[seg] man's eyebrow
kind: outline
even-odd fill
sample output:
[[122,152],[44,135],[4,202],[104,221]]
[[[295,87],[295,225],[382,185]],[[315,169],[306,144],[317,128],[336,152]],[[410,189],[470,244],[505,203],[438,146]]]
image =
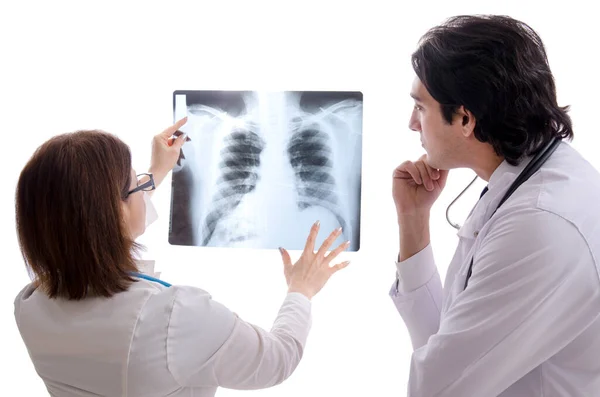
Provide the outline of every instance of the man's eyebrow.
[[410,96],[415,100],[419,102],[422,102],[422,99],[420,97],[413,93],[410,93]]

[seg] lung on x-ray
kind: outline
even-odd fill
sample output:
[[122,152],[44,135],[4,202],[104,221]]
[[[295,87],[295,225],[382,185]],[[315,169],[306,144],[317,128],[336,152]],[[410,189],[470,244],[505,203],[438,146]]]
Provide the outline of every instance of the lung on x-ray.
[[315,250],[335,228],[342,227],[342,234],[332,245],[331,250],[348,239],[350,244],[346,251],[358,251],[360,246],[363,96],[361,92],[282,91],[278,92],[244,91],[175,91],[173,95],[174,121],[187,116],[189,121],[180,129],[192,140],[185,143],[180,160],[173,170],[169,241],[173,245],[208,247],[275,249],[282,247],[292,250],[303,250],[312,224],[318,220],[321,226]]

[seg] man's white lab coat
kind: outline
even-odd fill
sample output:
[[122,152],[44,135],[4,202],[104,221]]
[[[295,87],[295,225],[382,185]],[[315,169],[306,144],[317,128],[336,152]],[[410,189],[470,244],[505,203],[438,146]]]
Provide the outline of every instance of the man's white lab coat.
[[[459,244],[448,269],[443,288],[430,245],[407,260],[396,264],[398,279],[393,283],[390,294],[409,331],[413,346],[408,391],[410,397],[585,397],[600,396],[600,242],[600,174],[568,144],[563,142],[543,166],[508,199],[490,219],[498,203],[527,162],[515,168],[504,161],[489,179],[488,191],[480,200],[459,232]],[[474,254],[474,266],[468,287],[463,291],[467,270]]]

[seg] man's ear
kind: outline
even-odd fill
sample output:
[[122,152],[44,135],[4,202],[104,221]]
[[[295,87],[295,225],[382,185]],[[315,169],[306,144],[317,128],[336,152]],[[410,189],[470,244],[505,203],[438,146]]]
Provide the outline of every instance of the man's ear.
[[463,106],[459,106],[461,107],[457,111],[457,116],[459,119],[461,124],[463,136],[467,137],[473,135],[473,132],[476,125],[476,120],[473,114],[467,109]]

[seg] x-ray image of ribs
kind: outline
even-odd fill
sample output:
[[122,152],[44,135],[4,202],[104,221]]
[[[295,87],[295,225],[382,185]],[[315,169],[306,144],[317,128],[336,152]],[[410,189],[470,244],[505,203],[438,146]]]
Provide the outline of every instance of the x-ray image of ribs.
[[255,189],[259,179],[260,156],[265,144],[257,133],[236,127],[223,141],[223,147],[220,152],[221,160],[219,164],[220,174],[216,181],[216,187],[217,191],[213,196],[209,211],[204,220],[202,234],[202,244],[207,245],[211,239],[218,223],[223,217],[234,211],[244,197]]
[[[201,232],[201,245],[205,246],[209,244],[217,229],[220,221],[232,214],[242,201],[244,197],[255,190],[260,178],[261,154],[267,142],[258,134],[258,128],[249,115],[241,115],[237,117],[231,117],[227,113],[211,107],[202,105],[193,106],[193,113],[205,112],[212,115],[217,123],[221,123],[224,133],[222,137],[217,137],[218,157],[218,175],[213,184],[210,203],[202,221]],[[221,232],[229,236],[219,236],[218,241],[238,241],[250,237],[241,230],[228,230],[222,227]]]
[[[297,201],[298,208],[302,210],[314,206],[320,206],[330,211],[335,217],[342,228],[344,237],[350,239],[353,232],[350,217],[351,212],[346,200],[342,200],[340,196],[344,190],[338,174],[338,167],[342,166],[339,155],[335,153],[334,148],[339,149],[340,145],[336,142],[334,129],[331,124],[337,121],[344,123],[347,118],[338,116],[341,111],[353,111],[360,108],[360,104],[352,100],[344,100],[322,109],[316,113],[310,113],[297,109],[291,118],[290,127],[291,136],[287,145],[287,152],[295,177],[295,185],[298,196]],[[338,143],[343,137],[337,139]],[[345,132],[350,130],[345,128]]]

